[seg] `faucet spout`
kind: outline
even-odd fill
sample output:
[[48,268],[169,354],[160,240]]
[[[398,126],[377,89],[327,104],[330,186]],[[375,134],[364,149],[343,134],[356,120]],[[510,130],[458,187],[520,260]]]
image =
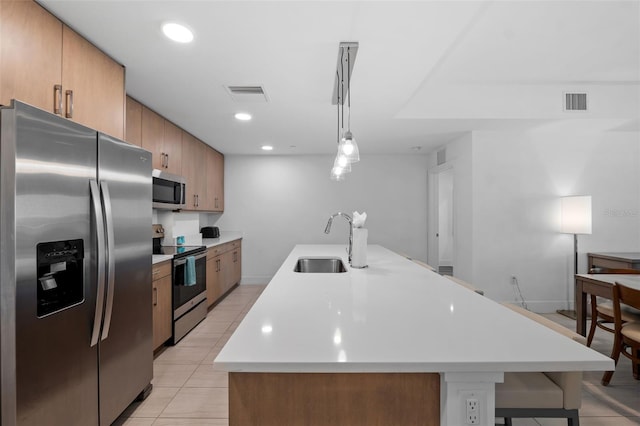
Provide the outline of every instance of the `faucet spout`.
[[351,264],[352,258],[353,234],[353,221],[351,217],[347,214],[340,212],[338,212],[332,215],[331,215],[328,221],[325,229],[325,233],[329,235],[332,224],[334,217],[340,216],[344,218],[348,221],[349,225],[349,229],[348,252],[348,258],[349,264]]
[[329,234],[331,229],[333,219],[333,215],[332,217],[330,217],[328,221],[324,232],[326,233],[324,234]]

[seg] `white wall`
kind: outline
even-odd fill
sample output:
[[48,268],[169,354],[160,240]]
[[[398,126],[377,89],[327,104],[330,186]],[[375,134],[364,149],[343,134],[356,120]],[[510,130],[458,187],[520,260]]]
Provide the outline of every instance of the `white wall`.
[[[640,251],[640,138],[638,132],[474,132],[472,136],[472,175],[454,181],[454,191],[460,192],[460,185],[472,184],[472,194],[464,197],[472,201],[472,205],[456,205],[457,216],[472,213],[471,234],[463,237],[471,247],[472,257],[458,255],[469,250],[456,241],[456,265],[464,270],[454,272],[485,291],[486,295],[496,300],[514,300],[511,276],[516,276],[530,309],[545,313],[567,306],[567,287],[570,291],[569,301],[573,301],[573,236],[559,233],[560,197],[567,195],[591,195],[593,203],[593,234],[579,236],[580,272],[586,272],[586,253],[593,251]],[[471,258],[471,275],[465,277],[466,269]]]
[[338,211],[349,213],[366,211],[368,216],[365,227],[369,229],[369,244],[382,244],[389,249],[401,251],[421,260],[426,260],[426,218],[427,200],[426,157],[422,155],[386,155],[362,156],[361,161],[353,166],[353,172],[342,182],[330,181],[329,174],[333,159],[329,156],[225,156],[225,214],[208,216],[210,223],[218,226],[223,230],[244,232],[242,283],[267,283],[275,273],[295,244],[313,243],[346,244],[348,237],[348,224],[342,219],[336,217],[330,235],[323,234],[329,216]]

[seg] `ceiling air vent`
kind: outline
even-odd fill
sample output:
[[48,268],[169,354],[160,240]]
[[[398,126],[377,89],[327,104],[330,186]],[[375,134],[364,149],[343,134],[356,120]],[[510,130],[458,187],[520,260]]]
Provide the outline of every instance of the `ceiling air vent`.
[[565,99],[564,106],[565,111],[587,111],[587,93],[565,93]]
[[226,90],[234,101],[239,102],[268,102],[269,100],[265,91],[262,86],[225,86]]

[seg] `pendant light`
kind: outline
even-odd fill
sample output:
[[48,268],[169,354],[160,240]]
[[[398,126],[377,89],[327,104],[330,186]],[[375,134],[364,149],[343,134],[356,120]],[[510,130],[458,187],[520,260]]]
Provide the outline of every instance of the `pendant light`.
[[347,88],[348,110],[348,122],[347,130],[344,134],[340,142],[340,147],[339,151],[347,157],[347,159],[350,163],[354,163],[360,161],[359,150],[356,142],[350,129],[350,112],[351,108],[350,103],[351,99],[350,90],[350,73],[351,65],[350,61],[351,53],[351,47],[347,47]]
[[351,172],[351,166],[348,160],[346,155],[342,154],[340,148],[341,121],[340,119],[341,115],[341,111],[340,107],[341,103],[340,101],[342,97],[338,93],[337,112],[337,130],[338,150],[331,172],[330,176],[332,180],[340,181],[345,179],[345,174]]
[[[338,66],[336,70],[336,76],[334,90],[333,101],[337,106],[337,118],[338,126],[337,130],[338,150],[332,167],[330,176],[332,180],[340,181],[345,179],[345,175],[351,171],[351,164],[360,160],[358,147],[350,128],[350,73],[358,48],[358,42],[342,42],[339,48]],[[344,129],[344,103],[348,98],[348,121],[347,130]],[[345,88],[345,63],[347,68],[346,91]]]

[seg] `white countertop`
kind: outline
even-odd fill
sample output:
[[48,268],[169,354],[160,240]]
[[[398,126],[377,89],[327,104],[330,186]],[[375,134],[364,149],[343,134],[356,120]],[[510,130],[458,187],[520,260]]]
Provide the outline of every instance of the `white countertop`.
[[[207,249],[212,247],[243,238],[242,232],[233,231],[227,232],[220,232],[220,238],[213,238],[209,239],[205,238],[202,239],[202,245],[206,246]],[[174,257],[171,255],[152,255],[152,264],[160,263],[167,260],[170,260]]]
[[[380,246],[368,246],[368,269],[352,269],[348,266],[344,245],[298,245],[293,250],[215,360],[217,367],[230,371],[275,372],[495,372],[518,371],[601,371],[614,368],[612,360],[494,302],[462,287]],[[297,259],[306,256],[340,256],[349,269],[347,273],[325,274],[292,272]]]
[[202,238],[202,244],[209,248],[222,244],[243,238],[242,232],[234,231],[225,231],[220,233],[220,238]]
[[171,255],[154,255],[156,254],[152,255],[152,264],[155,264],[170,260],[174,257]]

